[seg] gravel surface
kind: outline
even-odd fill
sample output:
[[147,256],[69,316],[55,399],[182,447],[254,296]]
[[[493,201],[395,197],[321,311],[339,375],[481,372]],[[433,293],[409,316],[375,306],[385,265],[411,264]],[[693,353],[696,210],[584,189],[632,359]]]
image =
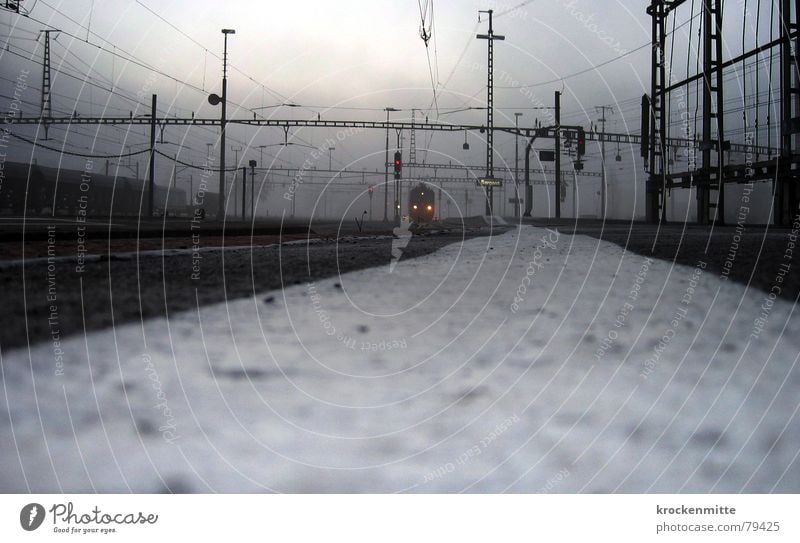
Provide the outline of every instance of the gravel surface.
[[[634,224],[612,221],[603,224],[597,221],[576,222],[565,220],[559,221],[533,220],[528,223],[556,228],[563,233],[586,235],[614,243],[634,253],[692,266],[700,259],[707,262],[709,271],[728,279],[768,293],[772,291],[776,295],[794,303],[800,294],[800,274],[797,269],[800,250],[798,231],[800,220],[799,215],[794,229],[769,227],[753,225],[716,227],[712,233],[709,228],[696,225],[669,224],[665,225]],[[788,264],[791,268],[778,279],[781,266]]]
[[[115,240],[115,247],[129,254],[115,255],[100,254],[99,260],[86,261],[82,271],[77,270],[74,254],[75,241],[56,246],[55,254],[73,256],[55,259],[49,267],[45,258],[47,241],[41,238],[31,243],[25,254],[40,257],[39,262],[22,266],[4,266],[0,258],[0,283],[3,287],[3,325],[0,329],[0,348],[7,349],[127,322],[231,299],[358,269],[388,264],[391,260],[391,238],[385,235],[351,236],[336,240],[335,224],[329,236],[323,235],[306,243],[296,229],[285,237],[272,234],[249,238],[238,232],[225,238],[226,245],[253,243],[258,246],[252,250],[247,247],[214,250],[223,240],[214,230],[204,233],[201,252],[193,252],[191,238]],[[715,274],[794,302],[800,294],[800,275],[796,271],[794,244],[797,240],[797,231],[748,225],[741,229],[735,226],[717,227],[712,234],[708,228],[692,225],[650,225],[613,222],[534,219],[525,223],[556,228],[564,233],[586,235],[617,244],[632,252],[692,266],[701,258]],[[488,228],[467,231],[414,236],[403,254],[403,259],[424,255],[469,236],[490,234]],[[788,263],[791,269],[778,284],[779,267]],[[86,242],[89,249],[106,246],[108,240]],[[164,248],[179,250],[163,258],[156,250]],[[135,249],[151,251],[136,258]],[[48,320],[57,312],[57,324]]]
[[[5,350],[150,317],[163,316],[169,312],[193,309],[201,305],[239,298],[293,284],[329,277],[338,273],[387,264],[391,261],[392,242],[389,236],[351,237],[336,240],[326,239],[296,240],[285,243],[262,246],[194,251],[191,239],[166,245],[180,249],[178,253],[165,256],[151,252],[137,257],[136,253],[104,255],[86,261],[81,270],[73,257],[57,258],[50,263],[45,258],[24,266],[0,264],[0,283],[3,289],[3,315],[0,330],[0,349]],[[464,237],[488,234],[489,230],[413,236],[401,258],[411,258],[430,253],[448,244],[460,242]],[[123,243],[120,247],[128,251],[135,249],[136,244]],[[219,245],[217,237],[205,241],[211,247]]]

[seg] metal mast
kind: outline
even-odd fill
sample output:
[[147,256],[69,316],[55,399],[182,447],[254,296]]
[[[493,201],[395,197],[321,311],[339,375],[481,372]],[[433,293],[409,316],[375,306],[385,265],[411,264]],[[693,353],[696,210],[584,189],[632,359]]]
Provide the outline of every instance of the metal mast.
[[[493,42],[495,39],[500,40],[504,40],[505,36],[499,35],[495,35],[493,31],[493,9],[484,11],[480,9],[479,13],[488,13],[489,19],[488,34],[477,34],[477,39],[486,39],[488,42],[488,60],[487,69],[488,73],[487,92],[487,148],[486,171],[486,178],[493,178]],[[493,187],[486,187],[486,193],[487,197],[486,202],[486,215],[493,215]]]
[[221,122],[220,145],[220,169],[219,188],[218,211],[217,220],[223,220],[225,212],[225,187],[226,159],[225,155],[226,151],[226,130],[227,120],[226,116],[227,96],[227,43],[228,35],[235,34],[235,30],[231,29],[221,29],[224,36],[223,65],[222,93],[221,98]]
[[[600,215],[601,219],[606,219],[607,195],[606,161],[605,146],[605,139],[601,143],[601,158],[602,170],[601,193],[601,206]],[[614,111],[612,106],[602,105],[595,108],[601,112],[602,116],[598,121],[602,123],[602,132],[606,133],[606,111],[610,111],[613,115]]]
[[44,34],[44,47],[40,110],[40,115],[45,134],[44,139],[48,140],[48,129],[49,125],[47,121],[52,117],[51,98],[51,67],[50,44],[50,34],[53,32],[59,32],[59,30],[47,29],[49,30],[41,30],[39,34]]

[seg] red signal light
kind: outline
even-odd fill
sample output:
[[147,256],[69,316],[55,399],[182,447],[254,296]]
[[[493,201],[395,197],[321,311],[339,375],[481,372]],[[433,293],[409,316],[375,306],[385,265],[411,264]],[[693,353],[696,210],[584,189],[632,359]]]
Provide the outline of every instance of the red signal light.
[[394,175],[395,179],[400,179],[401,174],[402,170],[402,155],[400,151],[396,151],[394,155]]

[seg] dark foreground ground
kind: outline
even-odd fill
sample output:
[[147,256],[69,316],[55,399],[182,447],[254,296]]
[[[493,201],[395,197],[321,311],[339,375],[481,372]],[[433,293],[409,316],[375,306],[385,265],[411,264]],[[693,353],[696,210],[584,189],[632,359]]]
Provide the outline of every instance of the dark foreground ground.
[[[2,315],[0,319],[0,349],[6,350],[137,320],[195,308],[201,305],[249,296],[288,285],[317,280],[354,270],[389,264],[392,257],[392,226],[379,222],[364,224],[361,230],[354,224],[327,224],[275,223],[257,225],[235,224],[229,225],[209,224],[193,232],[187,223],[114,224],[110,226],[99,221],[86,232],[85,239],[78,239],[74,223],[56,224],[55,234],[48,239],[48,223],[29,224],[24,230],[19,226],[0,231],[0,287],[2,291]],[[402,258],[415,258],[469,237],[490,234],[490,229],[468,227],[447,232],[415,234],[402,254]],[[81,265],[75,258],[79,242],[87,257]],[[229,247],[226,251],[208,249],[223,246]],[[48,260],[48,249],[56,256]],[[49,320],[55,311],[57,319]]]
[[[654,225],[616,221],[590,221],[527,219],[526,224],[556,228],[562,233],[586,235],[617,244],[632,252],[694,267],[699,260],[706,261],[708,270],[720,275],[726,270],[728,279],[767,292],[773,291],[777,296],[796,303],[800,294],[800,241],[797,229],[747,225],[743,229],[732,226],[717,227],[712,230],[705,226],[676,224]],[[782,276],[783,282],[776,281],[782,264],[789,264],[790,269]]]
[[[172,312],[241,297],[359,269],[389,264],[391,257],[391,226],[377,222],[362,225],[329,223],[309,226],[300,222],[260,224],[207,224],[195,232],[187,223],[107,224],[99,221],[86,231],[86,240],[77,239],[75,224],[59,224],[51,236],[47,222],[13,226],[7,223],[0,230],[0,283],[3,315],[0,319],[0,346],[3,350]],[[739,231],[733,226],[710,229],[693,225],[649,225],[638,223],[533,219],[524,223],[555,228],[563,233],[587,235],[623,246],[635,253],[693,266],[702,258],[710,271],[720,274],[729,269],[728,278],[794,302],[800,294],[800,276],[792,243],[797,243],[795,230],[749,226]],[[469,237],[491,234],[490,228],[464,228],[413,236],[402,258],[418,257]],[[80,241],[89,257],[81,268],[76,265],[75,256]],[[778,292],[775,288],[780,264],[790,265]],[[206,248],[224,246],[239,248],[193,252],[192,247]],[[25,265],[8,263],[21,257],[39,259]],[[58,313],[57,326],[49,320],[54,309]],[[47,263],[48,248],[58,257]],[[178,253],[161,255],[163,249]]]

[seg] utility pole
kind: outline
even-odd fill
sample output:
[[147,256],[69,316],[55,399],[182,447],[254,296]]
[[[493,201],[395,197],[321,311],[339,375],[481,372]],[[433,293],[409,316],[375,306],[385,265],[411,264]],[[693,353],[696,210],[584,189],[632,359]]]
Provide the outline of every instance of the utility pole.
[[[477,34],[477,39],[486,39],[488,42],[488,57],[487,104],[487,145],[486,178],[493,178],[493,42],[495,39],[500,40],[504,40],[505,36],[499,35],[495,35],[493,31],[493,10],[485,10],[479,10],[479,13],[488,13],[489,19],[488,34]],[[493,187],[486,187],[486,215],[493,215]]]
[[237,147],[235,146],[231,146],[231,150],[235,152],[234,174],[233,185],[233,215],[235,216],[236,205],[236,201],[238,198],[238,185],[236,182],[236,177],[238,176],[239,164],[239,152],[243,150],[242,146]]
[[519,136],[519,118],[524,114],[517,112],[514,113],[515,119],[515,128],[518,132],[515,135],[515,173],[514,177],[515,187],[514,217],[519,217],[519,201],[520,197],[518,180],[519,176],[519,148],[518,144]]
[[389,121],[389,113],[393,111],[398,111],[397,109],[390,107],[385,107],[386,115],[386,124],[387,122],[386,131],[385,162],[385,172],[384,195],[384,222],[388,222],[388,203],[389,177],[389,129],[388,125]]
[[254,208],[254,195],[255,173],[255,169],[257,165],[256,160],[250,160],[249,164],[251,168],[251,197],[250,202],[251,204],[250,208],[251,212],[250,217],[251,217],[251,221],[255,221]]
[[44,49],[41,94],[40,116],[43,121],[43,125],[45,134],[44,139],[48,140],[48,124],[46,121],[52,116],[51,103],[51,69],[50,46],[50,34],[53,32],[61,32],[58,30],[49,29],[45,30],[41,30],[39,34],[44,34]]
[[226,162],[225,158],[226,150],[226,131],[227,119],[226,115],[227,95],[227,43],[228,35],[235,34],[235,30],[231,29],[222,29],[221,31],[224,36],[223,65],[222,94],[219,96],[215,94],[211,94],[208,98],[209,104],[214,105],[221,104],[221,111],[220,152],[220,164],[219,191],[217,220],[223,220],[225,209],[225,178]]
[[330,147],[328,148],[329,154],[329,171],[332,171],[332,153],[335,149],[335,147]]
[[409,162],[415,165],[416,161],[416,145],[415,130],[414,126],[415,122],[415,110],[416,109],[412,108],[411,113],[411,126],[410,134]]
[[157,94],[152,94],[151,111],[151,122],[149,168],[148,193],[148,217],[154,217],[154,180],[155,158],[156,130]]
[[[401,194],[401,180],[397,173],[394,174],[394,198],[395,218],[395,222],[399,223],[401,216],[402,195]],[[402,154],[402,148],[401,131],[397,130],[397,140],[396,151]],[[402,157],[401,159],[401,165],[402,163]],[[396,158],[397,153],[395,155]]]
[[[556,126],[555,141],[555,210],[556,218],[561,218],[561,123],[560,115],[561,111],[561,102],[560,104],[561,92],[555,91],[555,122]],[[527,164],[526,166],[526,175],[527,173]]]
[[[603,135],[601,138],[601,167],[602,171],[601,188],[601,205],[600,216],[603,221],[606,218],[607,194],[605,147],[605,138]],[[602,116],[598,121],[598,122],[602,123],[602,134],[604,135],[606,131],[606,111],[610,111],[613,115],[614,112],[613,107],[604,105],[595,107],[597,111],[601,112]]]
[[573,216],[577,219],[579,215],[577,208],[577,173],[573,168],[573,177],[572,196],[572,200]]
[[242,221],[246,220],[246,184],[247,174],[246,167],[244,166],[241,168],[242,172],[242,210],[241,208],[242,216]]
[[243,150],[244,149],[240,146],[238,147],[232,146],[231,149],[235,154],[235,168],[239,169],[239,152]]
[[260,157],[259,164],[261,164],[263,168],[264,161],[263,160],[263,150],[268,146],[266,145],[261,145],[256,148],[258,148],[260,153]]

